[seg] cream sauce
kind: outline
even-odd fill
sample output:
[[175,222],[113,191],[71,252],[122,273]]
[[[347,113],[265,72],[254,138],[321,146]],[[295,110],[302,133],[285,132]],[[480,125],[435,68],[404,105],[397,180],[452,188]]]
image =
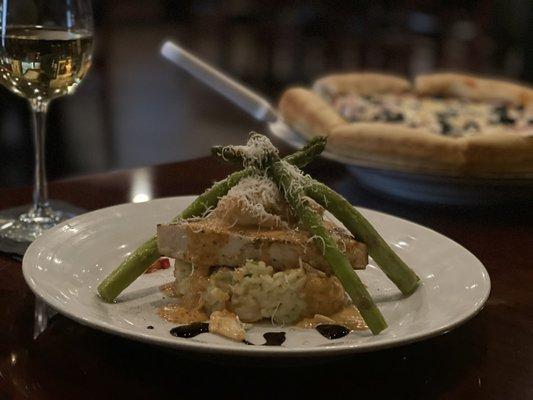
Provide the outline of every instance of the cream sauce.
[[351,306],[343,309],[329,316],[318,314],[315,315],[311,318],[304,318],[295,325],[304,328],[315,328],[319,325],[332,325],[337,324],[345,327],[351,330],[362,330],[367,329],[367,326],[359,312],[355,307]]
[[200,322],[205,321],[209,319],[207,315],[204,312],[197,309],[193,309],[189,310],[177,304],[169,304],[158,308],[157,312],[159,316],[165,320],[169,322],[180,324],[189,324],[195,322]]
[[305,316],[312,316],[316,314],[329,315],[339,311],[346,305],[346,298],[345,291],[340,282],[336,277],[310,273],[308,273],[305,283],[301,290],[301,295],[307,306]]

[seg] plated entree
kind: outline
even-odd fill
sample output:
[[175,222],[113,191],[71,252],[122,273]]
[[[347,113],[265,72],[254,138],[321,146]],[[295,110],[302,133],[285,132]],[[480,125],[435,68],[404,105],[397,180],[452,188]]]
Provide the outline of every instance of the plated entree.
[[277,150],[265,136],[253,132],[245,146],[215,147],[213,152],[228,161],[242,163],[243,169],[218,182],[196,199],[171,223],[157,225],[157,234],[134,252],[99,285],[98,292],[105,301],[112,301],[161,256],[173,258],[175,282],[169,287],[177,301],[158,310],[163,318],[177,324],[196,324],[195,329],[206,330],[239,341],[244,341],[247,324],[268,321],[275,325],[296,325],[304,328],[337,325],[352,330],[369,328],[376,335],[388,326],[355,270],[367,267],[369,255],[405,295],[411,294],[418,286],[419,278],[391,249],[365,218],[343,198],[331,189],[305,174],[300,170],[325,148],[326,139],[318,136],[301,150],[282,159]]

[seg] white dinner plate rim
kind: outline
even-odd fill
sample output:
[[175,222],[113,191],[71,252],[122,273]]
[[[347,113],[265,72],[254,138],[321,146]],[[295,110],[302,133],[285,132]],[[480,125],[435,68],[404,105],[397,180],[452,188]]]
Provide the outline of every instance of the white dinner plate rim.
[[[33,251],[55,233],[76,218],[85,218],[114,209],[127,206],[134,206],[134,203],[123,203],[91,211],[57,225],[35,240],[28,248],[23,258],[22,267],[24,279],[36,297],[43,301],[60,313],[86,326],[133,340],[186,351],[203,352],[241,356],[287,356],[291,357],[330,356],[374,351],[414,343],[444,334],[454,329],[468,321],[478,314],[483,308],[490,294],[491,288],[491,281],[487,270],[478,258],[458,243],[444,235],[432,229],[400,217],[363,207],[356,207],[360,210],[363,210],[393,218],[429,231],[460,247],[478,262],[485,289],[483,297],[474,307],[463,313],[456,316],[455,321],[429,329],[410,334],[404,337],[391,339],[376,343],[371,342],[367,343],[344,344],[343,346],[328,345],[309,348],[297,348],[258,346],[229,347],[223,344],[180,340],[173,338],[166,338],[154,337],[147,333],[132,332],[103,320],[89,318],[78,315],[63,304],[50,297],[40,288],[30,275],[31,261],[35,255]],[[182,196],[167,197],[150,200],[150,202],[163,202],[187,198],[193,200],[196,195]]]

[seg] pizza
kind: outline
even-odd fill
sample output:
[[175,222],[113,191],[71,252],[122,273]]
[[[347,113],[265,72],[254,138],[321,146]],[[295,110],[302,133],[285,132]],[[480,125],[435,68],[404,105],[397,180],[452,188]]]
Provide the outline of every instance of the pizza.
[[494,175],[533,176],[533,89],[516,83],[452,73],[439,73],[419,76],[412,82],[397,76],[374,73],[351,73],[327,76],[316,81],[311,89],[297,87],[286,90],[280,99],[279,108],[282,118],[293,129],[308,138],[318,135],[328,135],[328,151],[360,161],[365,165],[376,166],[387,165],[401,170],[437,172],[460,175]]

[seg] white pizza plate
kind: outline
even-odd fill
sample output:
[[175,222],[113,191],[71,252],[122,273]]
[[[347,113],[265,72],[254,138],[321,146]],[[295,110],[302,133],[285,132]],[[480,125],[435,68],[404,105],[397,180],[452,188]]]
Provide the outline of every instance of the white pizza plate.
[[329,340],[321,336],[316,330],[266,324],[253,326],[247,333],[247,340],[255,344],[262,344],[264,332],[286,332],[286,340],[281,347],[253,346],[239,343],[208,333],[187,339],[173,337],[169,332],[175,325],[161,320],[156,313],[157,307],[176,300],[164,296],[158,287],[172,280],[171,269],[143,275],[112,304],[104,303],[97,295],[96,289],[99,283],[124,258],[155,231],[156,224],[168,221],[191,202],[193,196],[160,199],[138,204],[125,204],[94,211],[69,220],[48,231],[30,245],[23,259],[23,273],[27,283],[35,294],[57,311],[85,325],[131,339],[182,350],[233,355],[270,356],[325,356],[370,351],[414,342],[447,332],[466,321],[480,311],[489,295],[490,281],[487,271],[475,256],[455,242],[432,230],[402,219],[367,209],[360,209],[399,255],[421,276],[422,284],[411,297],[403,297],[372,262],[365,271],[359,272],[389,324],[389,328],[375,337],[367,331],[355,331],[341,339]]
[[[489,205],[513,202],[524,202],[533,198],[533,176],[494,176],[472,177],[450,176],[440,173],[431,172],[423,173],[399,170],[397,166],[387,165],[382,162],[359,158],[353,158],[325,151],[321,154],[326,158],[346,165],[349,171],[358,178],[359,182],[369,188],[402,199],[416,202],[461,205]],[[271,134],[280,139],[295,149],[299,149],[308,141],[292,130],[280,119],[268,124]]]

